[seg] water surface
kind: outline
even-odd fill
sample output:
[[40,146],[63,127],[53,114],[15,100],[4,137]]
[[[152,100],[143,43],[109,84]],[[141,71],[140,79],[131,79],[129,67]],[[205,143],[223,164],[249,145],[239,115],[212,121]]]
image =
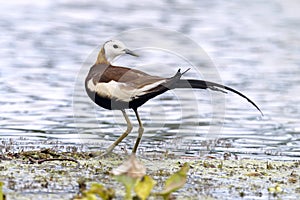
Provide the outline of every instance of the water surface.
[[[202,47],[217,67],[222,83],[242,91],[259,105],[265,114],[264,118],[244,100],[233,94],[226,95],[226,101],[218,102],[226,106],[225,115],[216,116],[216,126],[222,127],[221,131],[212,135],[207,134],[212,122],[212,92],[206,91],[189,92],[185,91],[169,92],[148,102],[139,111],[145,127],[145,132],[140,148],[140,152],[169,152],[186,156],[197,156],[207,152],[216,153],[231,152],[240,156],[253,156],[257,158],[288,159],[298,159],[300,155],[300,95],[300,59],[299,12],[295,11],[297,1],[257,1],[245,2],[197,1],[179,2],[167,1],[155,2],[146,0],[138,2],[120,1],[116,4],[108,1],[50,1],[36,2],[12,0],[1,4],[0,63],[0,105],[1,115],[0,128],[1,139],[4,143],[12,139],[25,148],[29,146],[33,148],[43,146],[43,141],[53,141],[66,145],[83,144],[92,149],[103,149],[116,139],[126,127],[120,113],[106,110],[94,106],[83,93],[75,96],[77,109],[81,110],[74,119],[73,96],[78,74],[85,64],[93,61],[93,52],[105,41],[118,34],[131,28],[152,27],[165,28],[183,33]],[[143,52],[142,58],[122,58],[117,62],[138,68],[153,74],[164,76],[172,76],[178,68],[181,60],[165,52],[148,50]],[[116,150],[129,150],[133,146],[136,135],[136,128],[133,132]],[[134,45],[140,44],[142,36],[123,42]],[[191,70],[186,77],[201,78],[195,71]],[[135,126],[137,126],[133,111],[128,113]],[[203,62],[199,59],[199,69]],[[198,112],[194,112],[196,104]],[[188,63],[182,62],[184,66]]]

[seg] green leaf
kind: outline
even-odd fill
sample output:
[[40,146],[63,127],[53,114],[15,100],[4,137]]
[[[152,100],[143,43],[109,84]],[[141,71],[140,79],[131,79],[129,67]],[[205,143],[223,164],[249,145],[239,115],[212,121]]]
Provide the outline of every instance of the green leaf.
[[151,176],[146,175],[135,185],[134,191],[135,189],[135,192],[140,199],[145,200],[149,196],[152,189],[156,182],[150,177]]
[[186,182],[187,177],[187,173],[189,170],[189,164],[185,162],[181,169],[172,175],[166,180],[165,185],[165,186],[164,190],[157,194],[164,197],[164,199],[168,199],[169,195],[173,192],[181,188]]
[[117,175],[119,176],[115,176],[115,179],[120,182],[125,186],[126,194],[125,199],[127,200],[131,200],[132,198],[131,192],[138,180],[137,178],[133,178],[129,176],[125,175]]

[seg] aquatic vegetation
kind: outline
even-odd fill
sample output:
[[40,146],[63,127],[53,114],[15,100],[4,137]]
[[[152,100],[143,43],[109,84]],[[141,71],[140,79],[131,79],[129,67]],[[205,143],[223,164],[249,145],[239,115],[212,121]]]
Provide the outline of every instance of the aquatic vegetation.
[[[37,151],[23,151],[16,153],[5,153],[1,154],[0,171],[0,180],[3,184],[3,192],[7,199],[27,200],[32,199],[54,199],[58,200],[71,199],[122,199],[127,195],[134,199],[161,199],[165,198],[188,199],[218,199],[222,198],[231,199],[244,198],[253,199],[257,198],[264,199],[274,196],[284,199],[300,199],[300,161],[294,161],[254,160],[256,159],[234,158],[224,159],[222,154],[218,154],[194,158],[183,158],[159,154],[147,154],[141,155],[136,159],[123,154],[111,154],[104,158],[97,158],[90,152],[75,151],[63,152],[52,149],[42,149]],[[126,194],[126,187],[123,182],[126,181],[127,175],[136,180],[129,182],[130,195]],[[119,175],[124,176],[122,183],[117,180]],[[69,157],[77,161],[69,160]],[[37,161],[48,160],[41,162]]]
[[[188,163],[184,163],[181,169],[169,177],[165,182],[165,187],[162,192],[156,193],[151,193],[153,188],[156,183],[149,175],[145,175],[146,169],[144,165],[133,155],[131,157],[118,167],[112,170],[112,173],[115,179],[124,185],[125,189],[125,194],[124,199],[129,200],[133,200],[132,193],[133,189],[138,199],[145,200],[151,195],[158,196],[162,196],[166,200],[170,199],[170,194],[175,191],[183,187],[186,182],[187,174],[189,167]],[[115,197],[115,190],[111,189],[107,189],[99,183],[92,183],[90,189],[82,191],[81,194],[76,196],[73,200],[92,200],[97,199],[97,195],[104,200],[108,200]]]
[[159,192],[158,195],[161,195],[165,200],[169,199],[171,193],[181,188],[186,182],[187,176],[187,172],[188,172],[190,167],[188,163],[184,163],[184,164],[181,169],[172,175],[167,179],[165,183],[165,187],[163,191]]
[[156,183],[150,176],[146,175],[144,176],[143,176],[141,180],[139,180],[135,186],[134,190],[137,195],[141,200],[145,200],[150,195],[151,191]]
[[146,169],[144,165],[136,159],[135,155],[131,155],[130,158],[121,165],[115,169],[113,169],[112,173],[117,181],[121,182],[125,187],[126,191],[125,199],[127,200],[131,200],[132,198],[132,191],[135,186],[145,174],[146,173]]
[[1,187],[5,184],[2,182],[0,182],[0,200],[4,200],[5,198],[3,192],[3,188]]
[[80,195],[75,196],[73,199],[74,200],[95,200],[99,199],[96,197],[98,196],[103,200],[110,200],[114,198],[115,196],[115,190],[111,188],[105,188],[102,184],[98,183],[92,183],[89,190],[83,190]]

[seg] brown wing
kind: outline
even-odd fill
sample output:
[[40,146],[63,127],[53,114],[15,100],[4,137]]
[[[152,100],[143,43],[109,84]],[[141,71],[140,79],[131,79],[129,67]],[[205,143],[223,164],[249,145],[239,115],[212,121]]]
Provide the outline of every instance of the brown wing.
[[108,82],[112,80],[113,80],[117,82],[129,84],[131,86],[138,89],[150,84],[154,83],[158,81],[165,80],[165,78],[160,77],[156,76],[152,76],[144,72],[137,70],[124,67],[112,66],[110,65],[104,70],[102,75],[99,77],[98,82]]
[[141,71],[123,67],[112,66],[110,65],[101,64],[99,65],[95,65],[92,67],[86,80],[86,85],[87,89],[91,92],[96,92],[99,96],[114,99],[125,101],[129,101],[134,98],[136,98],[147,93],[147,91],[152,90],[156,88],[165,83],[167,79],[156,76],[152,76],[148,74]]

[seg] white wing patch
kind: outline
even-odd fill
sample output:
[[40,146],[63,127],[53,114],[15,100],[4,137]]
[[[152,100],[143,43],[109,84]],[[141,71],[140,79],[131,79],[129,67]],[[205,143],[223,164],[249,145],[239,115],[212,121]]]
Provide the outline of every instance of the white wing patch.
[[120,83],[113,80],[107,83],[100,83],[94,84],[92,79],[88,81],[88,85],[87,86],[90,91],[95,92],[100,96],[124,101],[128,102],[135,98],[137,98],[142,95],[147,93],[145,92],[149,90],[153,88],[154,88],[163,83],[165,83],[165,80],[161,80],[137,89],[129,84],[125,83]]

